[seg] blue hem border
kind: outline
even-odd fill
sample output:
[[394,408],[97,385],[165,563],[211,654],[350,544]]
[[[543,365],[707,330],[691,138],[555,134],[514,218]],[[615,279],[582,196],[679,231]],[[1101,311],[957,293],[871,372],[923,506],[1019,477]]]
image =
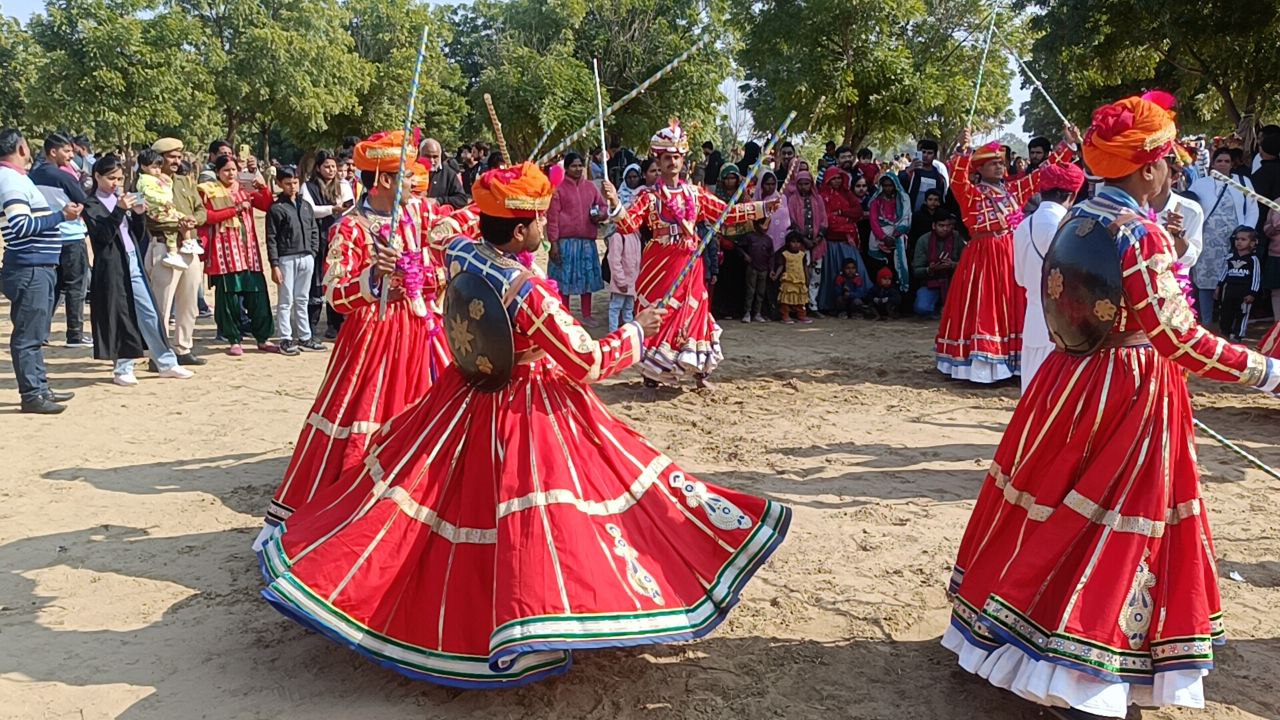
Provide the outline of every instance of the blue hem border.
[[[1024,641],[987,617],[980,615],[978,622],[995,637],[1000,641],[994,648],[1004,644],[1012,645],[1033,660],[1054,664],[1090,675],[1106,682],[1142,685],[1153,685],[1155,675],[1162,672],[1193,669],[1212,670],[1214,666],[1213,661],[1196,661],[1192,660],[1162,664],[1153,661],[1153,668],[1150,674],[1121,675],[1103,670],[1093,666],[1042,652]],[[958,627],[966,640],[976,647],[988,651],[987,643],[976,639],[968,628]],[[953,626],[959,621],[953,618]]]
[[532,642],[509,646],[493,656],[490,662],[491,666],[506,658],[518,656],[527,652],[540,652],[560,650],[620,648],[688,641],[702,638],[714,631],[728,616],[729,612],[738,604],[743,589],[786,538],[792,518],[792,508],[778,503],[774,503],[781,511],[781,517],[774,531],[775,537],[753,562],[745,569],[724,603],[720,605],[716,614],[701,627],[693,630],[663,635],[652,635],[629,638],[597,639],[578,641]]
[[[564,660],[561,664],[512,680],[474,681],[457,680],[416,670],[376,655],[335,631],[322,621],[291,604],[268,587],[261,591],[262,596],[274,608],[290,619],[357,653],[378,665],[410,678],[456,688],[490,690],[520,687],[567,672],[572,664],[572,650],[623,648],[694,640],[705,636],[715,630],[727,617],[730,610],[738,604],[743,589],[787,537],[794,511],[788,506],[769,501],[780,509],[780,518],[773,531],[775,536],[754,561],[745,569],[724,603],[705,625],[695,630],[661,635],[578,641],[533,642],[510,646],[488,659],[491,670],[505,659],[512,659],[529,652],[564,652]],[[269,585],[275,580],[266,567],[265,550],[257,552],[259,567]]]

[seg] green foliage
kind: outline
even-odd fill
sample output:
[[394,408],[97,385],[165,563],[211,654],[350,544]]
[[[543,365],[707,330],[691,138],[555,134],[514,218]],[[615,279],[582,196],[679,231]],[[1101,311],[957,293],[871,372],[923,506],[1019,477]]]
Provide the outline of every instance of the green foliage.
[[347,13],[333,0],[309,0],[305,4],[284,0],[173,0],[173,8],[194,19],[201,29],[194,42],[195,50],[209,70],[216,106],[225,119],[228,139],[234,140],[241,127],[268,128],[277,123],[298,135],[323,130],[333,114],[358,107],[357,95],[368,86],[370,71],[354,51],[355,41],[347,31]]
[[375,131],[402,128],[422,27],[428,27],[428,41],[415,108],[414,124],[448,145],[457,137],[460,120],[465,111],[465,104],[457,89],[463,83],[458,69],[445,58],[442,47],[452,41],[452,30],[443,13],[432,12],[426,5],[407,0],[347,0],[342,7],[349,13],[348,29],[359,61],[354,64],[367,69],[368,81],[362,93],[348,87],[346,92],[358,100],[358,104],[334,115],[322,132],[299,135],[313,144],[337,146],[343,137],[367,135]]
[[[150,7],[136,0],[51,0],[46,7],[46,15],[33,17],[30,26],[31,35],[43,50],[44,62],[35,86],[26,91],[31,124],[40,127],[72,127],[87,130],[97,141],[124,145],[146,141],[157,125],[180,123],[180,106],[174,100],[190,95],[189,83],[199,83],[203,78],[198,66],[187,64],[180,49],[167,34],[167,24],[143,20],[139,14]],[[185,67],[189,74],[174,71]]]
[[[1037,13],[1029,25],[1036,37],[1028,61],[1065,114],[1079,125],[1087,122],[1092,110],[1104,103],[1152,88],[1166,89],[1179,97],[1179,121],[1188,130],[1227,132],[1244,123],[1280,116],[1280,53],[1276,50],[1280,31],[1280,8],[1274,0],[1057,0],[1052,3],[1031,4]],[[1031,127],[1044,132],[1060,124],[1042,97],[1034,96],[1028,106]]]
[[[979,0],[905,0],[896,4],[867,0],[764,0],[735,7],[734,25],[743,31],[738,61],[745,73],[744,91],[758,128],[776,125],[792,109],[799,113],[795,126],[802,130],[811,124],[817,134],[857,146],[872,140],[889,146],[907,137],[931,136],[949,141],[966,122],[982,54],[981,40],[985,37],[989,5]],[[977,130],[1007,122],[1009,69],[996,44],[992,46],[974,121]],[[997,19],[997,32],[1006,34],[1017,31],[1016,19],[1002,12]],[[821,96],[826,96],[820,116],[812,118]]]
[[[599,57],[604,104],[627,93],[714,27],[721,27],[724,14],[717,4],[680,0],[553,0],[547,3],[536,0],[480,0],[473,5],[453,7],[449,16],[456,29],[455,39],[446,46],[446,53],[472,80],[464,85],[472,115],[464,129],[474,135],[492,136],[482,96],[490,92],[512,153],[522,158],[553,123],[558,123],[551,142],[584,124],[595,112],[595,92],[591,60]],[[652,133],[676,115],[694,137],[715,133],[722,97],[718,87],[731,66],[725,49],[709,48],[695,55],[606,122],[608,136],[630,146],[643,147]],[[580,142],[581,149],[600,144],[597,134]]]
[[30,96],[34,93],[36,84],[45,71],[46,58],[42,49],[27,30],[14,18],[0,16],[0,86],[6,90],[0,94],[0,126],[8,127],[24,125],[26,131],[33,134],[49,128],[32,127],[29,105]]

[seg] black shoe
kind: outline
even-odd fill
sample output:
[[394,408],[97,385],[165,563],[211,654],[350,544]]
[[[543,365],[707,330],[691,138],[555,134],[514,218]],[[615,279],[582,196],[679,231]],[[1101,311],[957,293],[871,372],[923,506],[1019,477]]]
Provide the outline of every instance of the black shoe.
[[93,348],[93,338],[87,334],[75,339],[70,339],[66,342],[65,347],[70,348]]
[[331,326],[327,326],[324,335],[325,339],[336,339],[337,335],[337,330]]
[[70,391],[59,392],[50,390],[46,393],[45,397],[57,403],[66,403],[75,397],[75,393]]
[[61,413],[66,410],[66,406],[54,402],[46,396],[42,396],[30,401],[23,401],[21,405],[21,412],[29,414],[44,414],[48,415]]
[[148,360],[147,368],[149,372],[154,373],[158,373],[159,369],[157,363],[153,360]]
[[278,351],[281,355],[290,356],[298,356],[300,351],[297,344],[291,340],[281,340],[278,346]]
[[190,353],[177,355],[178,364],[181,366],[201,366],[206,364],[207,360],[197,357]]
[[301,350],[306,351],[323,352],[327,349],[325,345],[314,338],[311,338],[297,343],[297,347]]

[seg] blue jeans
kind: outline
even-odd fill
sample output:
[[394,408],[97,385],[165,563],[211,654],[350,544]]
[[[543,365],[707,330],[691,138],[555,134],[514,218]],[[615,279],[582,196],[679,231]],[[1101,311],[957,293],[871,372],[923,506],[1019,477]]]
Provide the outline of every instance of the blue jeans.
[[[145,282],[134,253],[127,253],[130,269],[130,278],[134,300],[134,315],[149,353],[161,372],[178,365],[176,356],[161,333],[159,316],[152,299],[151,291]],[[135,360],[131,359],[116,359],[114,372],[116,376],[132,374]]]
[[1215,306],[1214,295],[1216,288],[1203,289],[1196,287],[1195,294],[1197,304],[1196,311],[1199,317],[1201,325],[1207,326],[1211,324],[1215,315],[1214,310]]
[[608,309],[608,325],[610,333],[615,331],[620,325],[634,321],[634,308],[636,300],[635,296],[616,293],[611,293]]
[[308,305],[314,265],[314,256],[307,254],[289,256],[278,259],[282,277],[282,283],[278,288],[278,301],[275,314],[275,319],[280,338],[285,341],[294,339],[293,328],[297,329],[297,341],[306,342],[312,338],[312,332],[309,320]]
[[11,304],[11,319],[13,326],[10,341],[10,352],[21,400],[25,402],[34,401],[49,392],[47,373],[42,347],[49,337],[57,274],[57,265],[21,266],[6,263],[0,271],[0,280],[4,294]]
[[913,308],[916,315],[921,316],[930,316],[939,311],[941,302],[943,298],[941,291],[937,289],[926,287],[920,287],[917,292]]

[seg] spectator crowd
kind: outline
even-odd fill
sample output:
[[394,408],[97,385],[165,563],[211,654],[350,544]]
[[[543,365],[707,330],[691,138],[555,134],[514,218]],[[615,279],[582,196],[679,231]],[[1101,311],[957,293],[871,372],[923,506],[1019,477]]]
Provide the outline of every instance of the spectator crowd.
[[[66,348],[92,348],[94,358],[112,361],[112,381],[121,386],[136,385],[135,360],[147,358],[149,370],[164,378],[189,379],[206,360],[195,353],[196,319],[211,316],[228,355],[242,356],[247,338],[258,352],[288,356],[326,350],[322,339],[336,338],[343,317],[325,302],[323,279],[331,229],[363,197],[350,146],[307,153],[308,171],[274,161],[262,164],[247,149],[216,139],[199,159],[177,139],[161,138],[135,155],[115,152],[96,158],[88,138],[57,133],[44,137],[37,152],[17,128],[0,129],[0,229],[5,249],[0,279],[10,304],[12,359],[24,413],[61,413],[73,394],[52,389],[43,360],[55,309],[64,308]],[[686,166],[690,178],[723,199],[778,201],[775,211],[751,224],[720,227],[704,252],[704,272],[716,317],[750,323],[808,323],[825,315],[883,321],[905,317],[938,318],[969,235],[953,195],[945,148],[933,139],[920,139],[914,154],[878,159],[873,151],[828,143],[812,165],[787,141],[764,159],[755,141],[724,154],[708,141]],[[1181,215],[1190,252],[1185,257],[1202,321],[1234,339],[1244,337],[1251,319],[1280,316],[1280,215],[1208,173],[1212,168],[1268,198],[1280,199],[1280,126],[1262,127],[1257,155],[1248,158],[1237,139],[1185,140],[1190,160],[1179,161],[1164,209]],[[563,157],[566,177],[548,211],[548,275],[558,284],[567,307],[573,298],[586,325],[614,328],[633,317],[639,268],[647,231],[623,235],[611,224],[600,181],[609,178],[624,205],[658,178],[655,162],[616,144]],[[503,162],[485,141],[461,145],[451,154],[429,137],[418,148],[424,167],[413,178],[415,192],[445,207],[464,208],[478,174]],[[1036,137],[1024,159],[1005,147],[1009,181],[1035,171],[1050,156],[1050,141]],[[591,297],[604,289],[610,294],[603,322]],[[763,171],[741,188],[758,160]],[[1088,182],[1080,195],[1097,193],[1098,182]],[[269,301],[268,282],[277,287],[275,306]]]

